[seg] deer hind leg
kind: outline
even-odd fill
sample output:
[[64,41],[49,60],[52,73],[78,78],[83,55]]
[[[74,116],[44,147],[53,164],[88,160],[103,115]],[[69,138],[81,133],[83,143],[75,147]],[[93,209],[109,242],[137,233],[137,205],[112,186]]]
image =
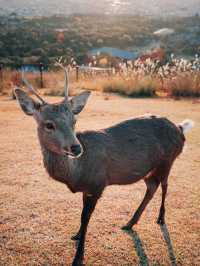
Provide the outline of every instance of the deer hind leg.
[[136,211],[133,216],[127,224],[126,226],[122,227],[122,230],[131,230],[131,229],[139,220],[141,216],[147,205],[153,197],[160,183],[159,179],[157,179],[157,171],[155,171],[153,175],[149,177],[145,181],[147,188],[144,198],[140,205]]
[[165,224],[165,202],[168,186],[168,178],[171,167],[171,164],[167,164],[169,165],[165,165],[165,167],[163,167],[162,176],[161,184],[162,190],[162,198],[161,205],[158,218],[157,221],[157,223],[162,225]]
[[157,223],[162,225],[165,224],[165,200],[167,192],[168,184],[161,184],[162,190],[162,200],[160,209],[159,214],[157,221]]

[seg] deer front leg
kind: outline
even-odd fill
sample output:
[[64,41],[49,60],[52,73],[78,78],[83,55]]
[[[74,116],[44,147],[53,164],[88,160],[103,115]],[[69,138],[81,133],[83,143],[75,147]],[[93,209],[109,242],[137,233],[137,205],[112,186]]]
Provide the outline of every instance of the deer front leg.
[[[71,238],[71,240],[77,241],[80,240],[81,232],[81,225],[77,233],[78,234],[73,235]],[[83,193],[83,207],[81,217],[84,215],[84,208],[86,200],[86,198],[87,198],[85,193]]]
[[74,260],[72,264],[72,266],[78,266],[82,265],[84,257],[84,252],[85,238],[89,221],[93,211],[94,211],[95,207],[99,197],[91,195],[85,195],[83,209],[81,217],[81,226],[79,231],[80,237],[80,241],[79,241],[77,249]]

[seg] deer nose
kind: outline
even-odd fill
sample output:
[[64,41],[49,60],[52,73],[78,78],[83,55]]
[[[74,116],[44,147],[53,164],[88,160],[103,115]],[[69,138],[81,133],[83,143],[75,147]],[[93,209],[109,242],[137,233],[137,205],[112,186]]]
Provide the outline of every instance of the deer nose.
[[71,152],[76,156],[80,155],[82,151],[82,149],[80,145],[76,144],[77,145],[72,145],[71,148]]

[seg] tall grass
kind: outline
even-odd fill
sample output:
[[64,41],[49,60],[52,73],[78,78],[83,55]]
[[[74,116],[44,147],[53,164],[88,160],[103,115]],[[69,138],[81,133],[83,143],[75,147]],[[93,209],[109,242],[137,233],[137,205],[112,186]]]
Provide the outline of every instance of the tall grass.
[[173,79],[169,81],[167,85],[168,85],[167,88],[169,95],[173,97],[200,97],[200,74],[199,72],[191,74],[192,73],[180,73],[176,75]]
[[[40,89],[40,93],[42,93],[52,95],[62,95],[63,91],[64,83],[64,75],[62,71],[57,72],[51,71],[49,72],[44,72],[43,75],[43,88],[41,88],[41,82],[40,73],[25,73],[25,77],[32,86],[37,89]],[[21,80],[21,75],[19,72],[7,70],[3,70],[3,80],[4,81],[0,80],[0,93],[3,94],[12,94],[12,91],[14,87],[14,83],[17,81],[18,86],[23,87],[24,84]],[[70,80],[73,79],[74,81],[74,75],[70,76]]]
[[152,97],[156,95],[156,92],[158,88],[158,81],[150,76],[147,76],[139,78],[135,76],[128,79],[123,79],[118,77],[110,80],[105,81],[102,85],[102,90],[105,92],[111,92],[120,94],[125,95],[131,97]]
[[99,91],[104,92],[111,93],[115,93],[131,97],[152,97],[156,95],[156,91],[158,86],[158,84],[157,80],[150,77],[150,76],[139,79],[135,77],[134,77],[127,79],[118,76],[116,77],[106,77],[96,78],[88,80],[83,80],[71,84],[72,93],[72,95],[75,90],[75,88],[83,90]]
[[13,72],[6,70],[7,71],[3,72],[2,77],[0,80],[0,93],[3,94],[8,94],[10,91],[11,90],[12,82],[11,83]]
[[[131,97],[154,97],[161,94],[160,93],[163,89],[166,95],[173,97],[200,97],[200,73],[199,71],[192,73],[188,71],[183,73],[177,73],[173,78],[169,78],[164,80],[164,84],[161,84],[161,80],[155,75],[151,75],[141,76],[135,74],[128,77],[122,76],[111,76],[103,77],[95,76],[85,79],[83,77],[76,83],[74,72],[70,77],[70,95],[73,95],[77,93],[77,91],[84,90],[91,90],[104,92],[111,93],[115,93]],[[44,73],[43,78],[43,82],[44,88],[40,90],[41,94],[56,96],[63,96],[64,78],[63,71],[57,72],[48,72]],[[0,93],[8,94],[12,95],[13,83],[12,84],[13,78],[16,74],[16,72],[6,71],[3,74],[3,84],[0,80]],[[40,89],[40,78],[39,74],[35,73],[27,73],[26,76],[27,80],[37,89]],[[24,86],[21,83],[20,86]]]

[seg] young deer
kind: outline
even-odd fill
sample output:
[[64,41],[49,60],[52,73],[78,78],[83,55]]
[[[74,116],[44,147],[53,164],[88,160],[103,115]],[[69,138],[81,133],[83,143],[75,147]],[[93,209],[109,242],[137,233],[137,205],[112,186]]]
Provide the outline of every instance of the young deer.
[[76,235],[71,238],[74,240],[79,240],[77,249],[72,266],[82,265],[84,257],[84,246],[87,228],[90,218],[98,200],[100,198],[105,187],[109,185],[125,185],[133,183],[143,179],[146,184],[147,188],[144,198],[139,207],[126,225],[121,229],[129,230],[138,222],[141,215],[147,205],[152,198],[158,187],[161,183],[162,191],[162,200],[159,214],[157,222],[160,224],[165,224],[165,199],[167,191],[168,180],[168,176],[173,163],[176,158],[181,152],[183,148],[185,139],[184,133],[193,126],[193,121],[185,121],[181,124],[177,126],[167,119],[154,116],[147,116],[124,121],[108,128],[97,131],[86,131],[79,133],[75,133],[75,126],[76,120],[74,116],[80,113],[85,105],[90,93],[86,91],[68,100],[68,85],[67,72],[65,69],[65,98],[61,103],[51,104],[46,103],[28,83],[25,79],[24,81],[29,88],[38,98],[40,102],[34,100],[19,88],[14,89],[16,96],[23,111],[28,115],[32,115],[37,122],[38,130],[38,134],[44,161],[44,165],[49,175],[53,178],[67,185],[70,190],[74,193],[79,192],[83,192],[83,206],[80,229]]

